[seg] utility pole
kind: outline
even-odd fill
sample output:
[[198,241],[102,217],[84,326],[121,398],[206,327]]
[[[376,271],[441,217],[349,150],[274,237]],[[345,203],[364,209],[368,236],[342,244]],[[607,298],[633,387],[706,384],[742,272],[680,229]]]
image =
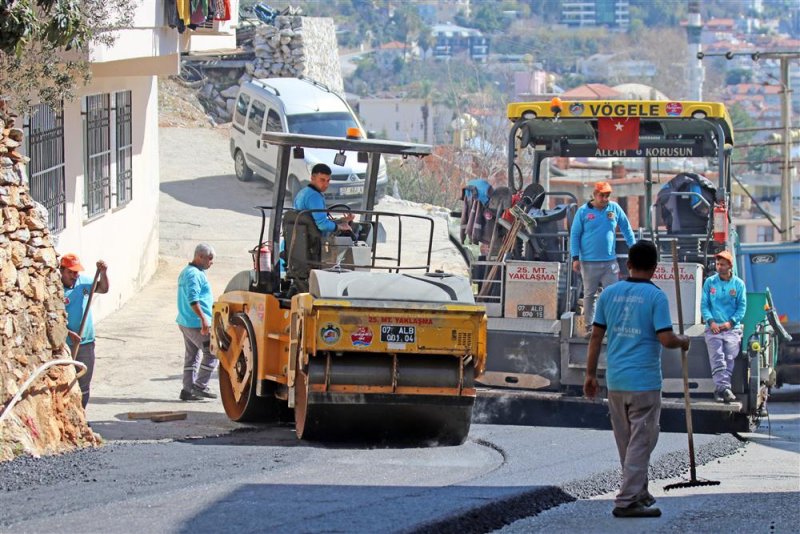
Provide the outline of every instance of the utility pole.
[[705,74],[701,59],[699,55],[702,51],[701,39],[702,23],[699,0],[688,0],[688,18],[686,26],[688,51],[689,53],[688,70],[689,100],[702,101],[703,87]]
[[[791,138],[790,134],[791,124],[791,93],[789,73],[789,56],[780,56],[780,63],[782,94],[781,113],[783,128],[783,155],[781,195],[781,220],[783,228],[783,241],[792,241],[794,224],[792,211],[793,205],[791,156]],[[795,53],[794,58],[800,57],[800,53]]]
[[780,60],[781,110],[783,137],[783,159],[781,173],[781,227],[782,241],[792,241],[794,237],[793,198],[792,190],[793,174],[794,169],[791,164],[791,88],[789,74],[789,61],[800,59],[800,52],[792,51],[769,51],[735,52],[729,51],[725,53],[711,53],[705,54],[701,51],[697,55],[698,59],[713,56],[723,56],[729,60],[736,56],[749,55],[754,62],[763,59],[776,59]]

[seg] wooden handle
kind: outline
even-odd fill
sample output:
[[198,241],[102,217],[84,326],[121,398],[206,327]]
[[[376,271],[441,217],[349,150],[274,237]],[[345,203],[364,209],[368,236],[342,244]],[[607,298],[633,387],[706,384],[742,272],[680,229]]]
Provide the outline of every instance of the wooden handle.
[[[681,347],[681,358],[683,381],[685,410],[690,462],[690,475],[692,480],[696,480],[696,467],[694,446],[693,439],[693,430],[691,410],[691,404],[689,392],[688,367],[688,358],[687,351]],[[679,328],[679,332],[682,336],[684,332],[682,306],[679,278],[679,269],[677,257],[677,244],[674,239],[672,242],[673,275],[676,294],[676,300]]]
[[[84,309],[77,335],[81,338],[83,333],[90,309],[92,301],[99,279],[100,273],[100,269],[98,268],[94,276],[87,303],[86,308]],[[74,360],[80,347],[80,339],[71,346],[71,355]]]

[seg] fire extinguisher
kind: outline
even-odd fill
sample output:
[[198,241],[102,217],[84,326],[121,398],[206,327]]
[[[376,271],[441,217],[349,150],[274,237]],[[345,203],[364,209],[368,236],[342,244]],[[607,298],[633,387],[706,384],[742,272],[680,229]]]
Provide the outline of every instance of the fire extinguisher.
[[719,243],[723,244],[727,242],[729,229],[728,224],[728,211],[724,202],[720,202],[715,204],[713,211],[713,240]]
[[261,247],[252,250],[254,263],[254,269],[260,269],[260,271],[271,271],[272,267],[271,243],[264,243]]

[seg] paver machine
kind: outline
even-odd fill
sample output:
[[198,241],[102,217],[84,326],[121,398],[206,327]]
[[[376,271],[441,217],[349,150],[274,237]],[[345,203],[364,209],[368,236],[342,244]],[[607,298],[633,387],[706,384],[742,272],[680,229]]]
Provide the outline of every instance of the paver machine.
[[[696,430],[710,432],[748,430],[763,412],[767,390],[774,382],[774,356],[777,344],[774,311],[765,299],[750,299],[742,352],[736,363],[732,387],[738,401],[726,404],[713,401],[714,388],[704,340],[700,306],[703,279],[714,272],[714,253],[726,249],[736,252],[738,240],[730,221],[730,157],[733,147],[733,127],[723,104],[706,102],[628,101],[585,101],[563,102],[556,98],[551,102],[526,102],[509,104],[508,187],[497,187],[488,198],[486,220],[497,221],[484,257],[471,263],[476,300],[488,307],[488,361],[478,399],[480,421],[567,426],[609,427],[606,405],[582,397],[588,340],[584,336],[586,322],[581,313],[579,274],[571,270],[570,231],[578,200],[594,181],[611,179],[617,198],[635,198],[624,207],[643,222],[636,237],[655,240],[662,256],[653,281],[669,296],[673,321],[678,322],[674,276],[679,278],[685,330],[692,340],[689,356],[689,380]],[[662,428],[676,430],[685,429],[681,361],[678,350],[664,350],[662,359],[663,387]],[[688,159],[710,166],[711,180],[689,173],[659,183],[652,166],[666,165],[666,158],[683,163]],[[553,158],[592,158],[573,178],[543,178]],[[612,179],[612,168],[625,162],[643,161],[641,178]],[[630,130],[635,127],[631,140],[604,140],[605,129]],[[624,277],[627,247],[621,241],[617,249],[621,271]],[[614,161],[607,169],[593,172],[588,168],[598,163],[597,157]],[[672,241],[677,242],[679,273],[673,273]],[[605,374],[605,352],[601,353],[599,375]],[[507,201],[493,204],[495,193]]]
[[[279,149],[278,169],[271,206],[260,206],[262,221],[260,237],[252,252],[255,266],[236,275],[213,306],[212,349],[220,361],[220,391],[226,414],[234,421],[260,421],[295,418],[297,436],[302,439],[373,438],[427,440],[441,444],[460,444],[468,435],[476,392],[474,381],[484,370],[486,358],[486,319],[484,307],[475,303],[468,278],[430,270],[434,223],[430,217],[375,211],[375,191],[381,153],[418,158],[430,154],[430,146],[355,138],[337,138],[268,132],[261,139]],[[368,164],[361,209],[352,211],[357,219],[348,235],[322,235],[309,212],[286,208],[289,158],[302,158],[304,147],[336,150],[338,162],[354,157]],[[345,206],[330,206],[329,211],[350,210]]]

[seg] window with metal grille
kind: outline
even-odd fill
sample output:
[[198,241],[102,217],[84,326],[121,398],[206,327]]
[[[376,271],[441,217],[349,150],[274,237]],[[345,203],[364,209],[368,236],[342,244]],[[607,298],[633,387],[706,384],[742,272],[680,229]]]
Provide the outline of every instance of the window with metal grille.
[[65,165],[64,150],[64,131],[63,108],[55,109],[45,104],[33,105],[24,125],[25,130],[26,152],[31,159],[27,167],[31,196],[48,210],[48,225],[51,232],[56,233],[62,231],[66,225]]
[[111,192],[110,169],[111,159],[110,94],[87,95],[83,100],[83,111],[85,138],[85,171],[84,204],[89,219],[109,210],[109,201]]
[[116,150],[116,206],[126,205],[132,198],[132,91],[124,91],[115,93],[115,102],[116,136],[115,142]]

